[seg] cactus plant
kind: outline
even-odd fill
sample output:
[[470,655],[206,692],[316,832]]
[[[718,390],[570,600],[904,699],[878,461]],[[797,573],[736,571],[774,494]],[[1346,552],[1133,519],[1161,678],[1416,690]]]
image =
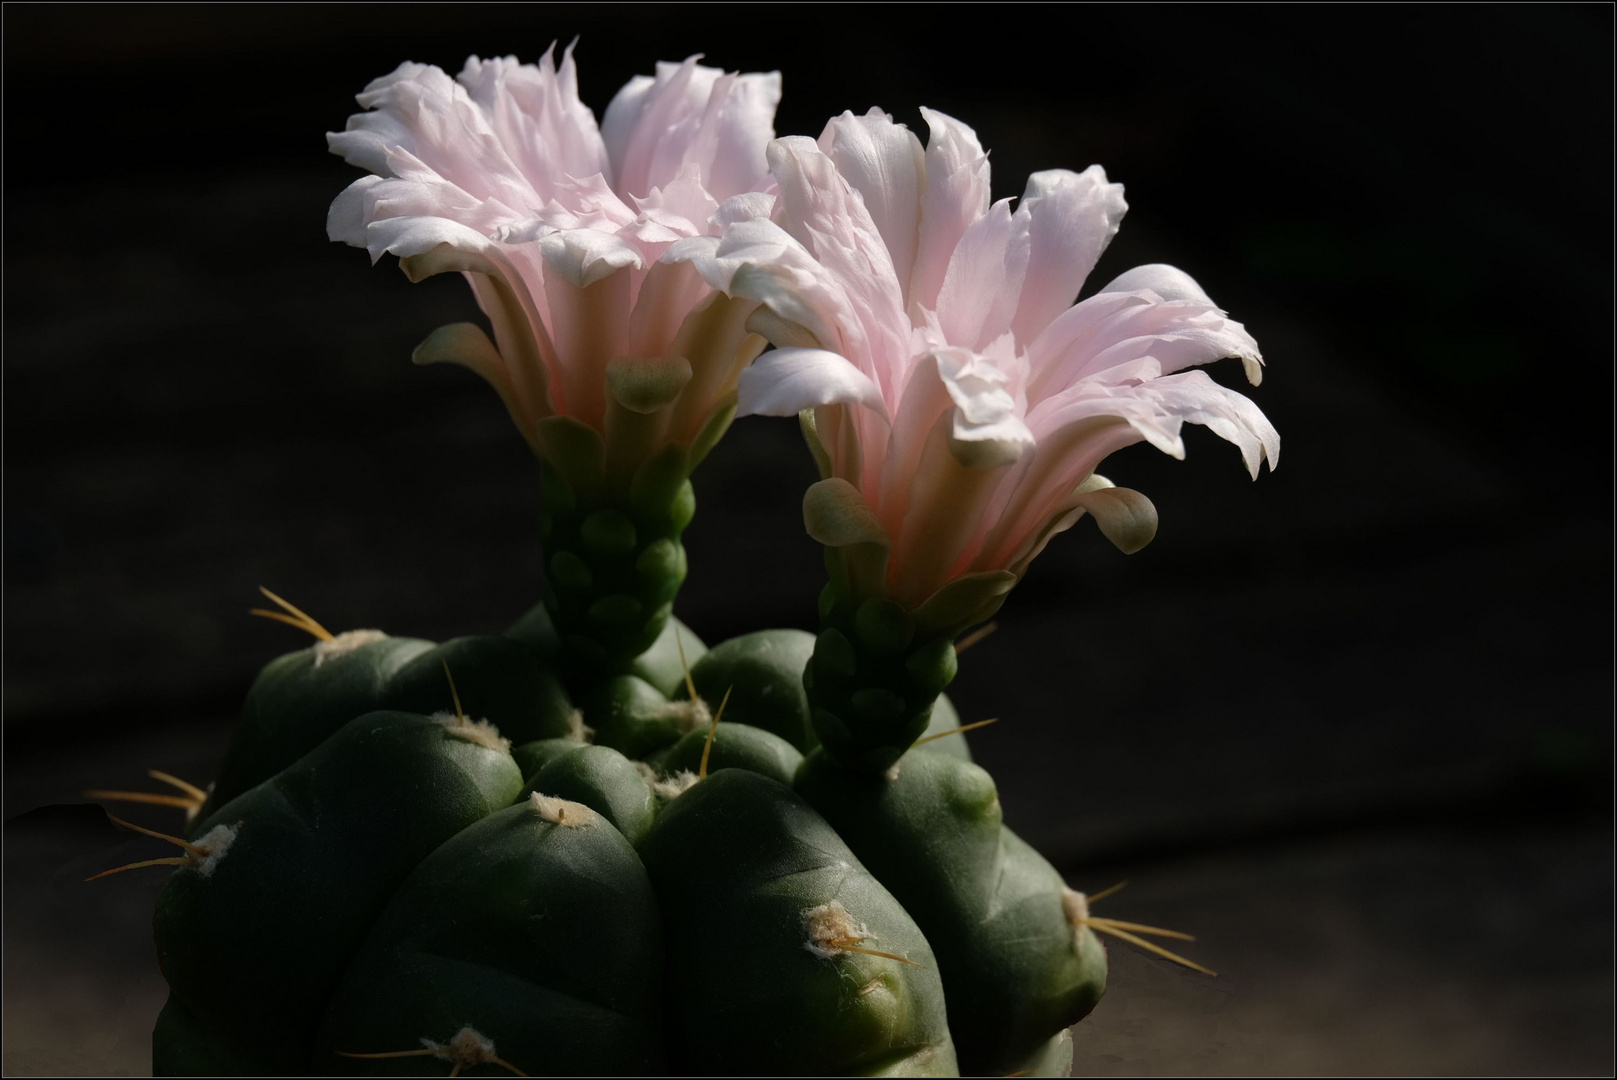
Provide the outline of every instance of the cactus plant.
[[[1073,1054],[1068,1028],[1093,1010],[1106,986],[1105,932],[1190,964],[1139,936],[1176,933],[1103,918],[1002,821],[996,785],[967,750],[962,721],[947,696],[963,634],[992,615],[1049,539],[1088,512],[1124,551],[1142,547],[1156,525],[1150,502],[1093,474],[1106,452],[1142,438],[1177,453],[1179,424],[1205,421],[1255,462],[1278,453],[1275,434],[1252,403],[1178,367],[1239,355],[1256,382],[1257,346],[1180,271],[1148,266],[1067,307],[1122,212],[1121,192],[1098,172],[1037,174],[1018,213],[987,205],[987,160],[969,127],[931,111],[929,147],[880,112],[834,119],[819,141],[769,138],[779,76],[728,75],[685,61],[625,86],[599,129],[577,97],[570,51],[532,66],[472,59],[458,79],[411,63],[368,87],[333,149],[370,171],[332,206],[331,236],[399,257],[409,276],[463,271],[495,334],[462,323],[433,334],[415,359],[464,363],[492,382],[539,459],[545,596],[507,632],[435,643],[369,629],[333,633],[285,599],[255,613],[307,631],[316,643],[271,661],[251,687],[230,750],[210,791],[154,771],[181,794],[93,793],[185,809],[185,835],[164,835],[182,854],[118,867],[171,866],[154,921],[160,964],[172,992],[152,1035],[157,1074],[611,1074],[1064,1075]],[[827,549],[818,631],[763,629],[708,646],[671,614],[687,566],[679,536],[695,510],[691,473],[738,411],[800,415],[823,479],[806,494],[805,526]]]

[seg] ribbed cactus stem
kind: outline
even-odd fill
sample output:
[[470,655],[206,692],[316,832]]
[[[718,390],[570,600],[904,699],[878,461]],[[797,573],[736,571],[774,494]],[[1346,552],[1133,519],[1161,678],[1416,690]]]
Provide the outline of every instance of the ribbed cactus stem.
[[878,772],[891,766],[926,730],[935,700],[957,674],[954,633],[920,633],[917,620],[898,603],[879,597],[859,599],[833,581],[820,596],[821,631],[803,676],[814,728],[825,750],[848,768]]
[[544,601],[571,666],[588,673],[620,673],[655,643],[667,624],[678,589],[686,576],[688,560],[679,538],[695,514],[695,495],[688,476],[728,425],[734,407],[716,413],[692,446],[665,445],[651,453],[646,448],[660,433],[657,415],[636,413],[614,402],[605,437],[579,422],[556,416],[538,424],[541,475],[541,534],[545,574]]
[[[918,603],[902,603],[892,594],[891,537],[854,485],[833,476],[811,486],[805,495],[804,516],[806,531],[824,545],[828,582],[818,602],[821,630],[803,677],[813,725],[822,745],[843,767],[870,772],[885,771],[925,732],[933,704],[958,670],[954,642],[959,635],[994,616],[1018,577],[1007,570],[974,572],[951,578]],[[811,449],[819,445],[811,428],[805,423]]]
[[595,671],[620,671],[658,639],[671,613],[674,598],[686,575],[686,555],[679,537],[694,515],[695,499],[689,480],[682,480],[671,496],[634,498],[628,494],[580,492],[550,462],[542,462],[541,535],[545,566],[545,604],[568,655]]

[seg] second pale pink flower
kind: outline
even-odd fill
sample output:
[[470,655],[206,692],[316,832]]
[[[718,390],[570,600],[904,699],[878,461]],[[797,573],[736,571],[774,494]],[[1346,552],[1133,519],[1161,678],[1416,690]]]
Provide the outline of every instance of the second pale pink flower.
[[927,146],[880,111],[833,119],[818,140],[783,138],[770,145],[769,164],[779,184],[779,203],[712,236],[680,241],[667,257],[692,261],[712,286],[765,305],[751,322],[777,346],[741,376],[741,412],[801,416],[824,477],[804,503],[810,531],[845,554],[854,593],[894,600],[938,631],[986,618],[1049,540],[1088,512],[1124,551],[1145,545],[1157,521],[1150,501],[1095,474],[1108,454],[1142,440],[1182,457],[1181,425],[1199,422],[1238,446],[1254,478],[1262,460],[1277,461],[1280,438],[1255,404],[1189,367],[1238,356],[1253,384],[1262,374],[1258,345],[1183,272],[1161,264],[1128,271],[1079,304],[1072,303],[1125,213],[1122,189],[1099,169],[1034,173],[1014,211],[1009,199],[990,204],[988,159],[970,128],[938,112],[922,110],[932,132]]

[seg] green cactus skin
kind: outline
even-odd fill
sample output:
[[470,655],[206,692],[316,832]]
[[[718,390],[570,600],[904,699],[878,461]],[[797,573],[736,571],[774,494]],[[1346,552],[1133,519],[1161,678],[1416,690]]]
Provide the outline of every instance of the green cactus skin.
[[587,744],[572,738],[554,738],[531,741],[512,748],[511,754],[525,780],[529,780],[550,761],[557,757],[570,752]]
[[197,830],[203,837],[218,825],[234,828],[234,839],[210,869],[183,867],[173,874],[158,900],[154,924],[159,963],[174,995],[194,1017],[246,1052],[289,1072],[304,1071],[326,999],[391,894],[423,857],[462,829],[513,801],[523,782],[510,754],[464,737],[435,719],[399,713],[372,713],[352,720],[315,751],[266,782],[220,807]]
[[[798,629],[770,629],[742,635],[713,646],[690,670],[698,694],[715,710],[728,692],[730,696],[724,712],[724,721],[746,724],[773,732],[805,753],[818,745],[810,720],[809,705],[804,689],[803,673],[815,646],[814,636]],[[681,685],[672,696],[676,701],[689,695]]]
[[274,1076],[285,1070],[283,1066],[243,1050],[200,1022],[171,993],[157,1019],[153,1032],[153,1076]]
[[433,642],[410,638],[385,637],[345,651],[331,649],[332,643],[323,643],[278,657],[263,668],[249,690],[233,740],[217,776],[209,804],[197,818],[198,825],[212,810],[283,770],[323,742],[333,732],[357,716],[377,709],[388,679],[411,660],[433,648]]
[[1023,1061],[1019,1067],[1006,1074],[1030,1077],[1054,1077],[1065,1078],[1071,1075],[1074,1052],[1073,1038],[1070,1029],[1064,1029],[1040,1048],[1029,1058]]
[[697,663],[709,651],[706,644],[676,617],[671,615],[662,633],[648,650],[633,660],[629,672],[653,686],[666,697],[672,697],[683,684],[687,668]]
[[378,708],[429,715],[438,712],[458,711],[445,668],[453,678],[461,709],[470,717],[487,720],[514,743],[570,735],[572,704],[562,684],[532,648],[505,637],[480,635],[451,639],[414,658],[387,680]]
[[559,636],[556,631],[547,607],[542,601],[532,607],[514,623],[504,631],[504,636],[521,643],[534,650],[547,663],[552,662],[558,657],[561,648]]
[[[962,726],[958,711],[946,694],[940,694],[932,709],[928,725],[920,738],[927,739],[953,731]],[[973,760],[965,737],[962,733],[934,739],[917,748],[927,752],[943,753],[969,763]]]
[[673,600],[687,573],[687,559],[679,538],[695,513],[695,493],[684,473],[657,468],[661,457],[646,462],[628,493],[612,490],[612,485],[575,474],[572,482],[548,461],[541,459],[541,530],[546,571],[544,600],[565,654],[580,669],[610,673],[623,671],[658,640],[670,616]]
[[417,639],[388,637],[321,659],[322,644],[282,656],[268,664],[250,689],[240,722],[212,794],[198,821],[226,802],[297,761],[352,718],[378,709],[426,714],[455,711],[446,663],[467,716],[488,720],[517,742],[568,735],[572,706],[563,687],[534,650],[506,637],[481,635],[457,638],[439,645]]
[[948,998],[950,1026],[965,1073],[1004,1075],[1015,1070],[1055,1033],[1087,1015],[1103,994],[1107,968],[1104,948],[1089,929],[1068,923],[1062,879],[1050,864],[1004,826],[995,784],[984,770],[953,757],[924,751],[908,754],[884,775],[845,770],[823,752],[810,755],[797,777],[796,787],[917,921],[938,954]]
[[526,783],[518,800],[537,793],[582,804],[604,817],[632,844],[638,844],[652,825],[659,805],[647,781],[628,758],[609,747],[579,744],[575,748],[552,757]]
[[927,730],[934,702],[958,671],[952,635],[917,640],[915,620],[897,602],[875,597],[856,603],[834,585],[828,585],[821,598],[821,632],[815,640],[812,659],[803,671],[803,682],[819,742],[846,767],[872,772],[884,771]]
[[[911,1075],[955,1075],[937,959],[919,928],[817,813],[786,787],[747,770],[729,769],[708,776],[668,805],[639,850],[660,902],[667,953],[670,1058],[677,1069],[700,1074],[876,1074],[902,1066]],[[834,901],[869,931],[865,946],[909,958],[918,966],[847,951],[823,959],[809,950],[809,912]]]
[[708,716],[705,710],[699,711],[687,703],[674,704],[651,684],[635,675],[618,675],[581,692],[579,700],[587,723],[595,730],[594,740],[597,744],[611,747],[632,758],[642,758],[671,745]]
[[[769,731],[729,721],[728,714],[714,732],[707,767],[709,773],[728,768],[741,768],[766,776],[786,786],[790,786],[804,756],[790,743]],[[703,755],[707,749],[709,728],[705,726],[686,735],[658,760],[658,769],[665,775],[686,771],[694,773],[700,772]]]
[[[316,1073],[445,1076],[450,1066],[439,1058],[356,1059],[335,1054],[421,1049],[423,1038],[446,1044],[465,1025],[491,1040],[499,1057],[529,1075],[644,1075],[662,1072],[659,1006],[662,980],[662,941],[657,903],[645,871],[629,842],[606,821],[592,815],[556,823],[525,799],[463,830],[424,859],[395,894],[334,997],[313,1059]],[[495,1065],[462,1070],[462,1075],[511,1075]]]

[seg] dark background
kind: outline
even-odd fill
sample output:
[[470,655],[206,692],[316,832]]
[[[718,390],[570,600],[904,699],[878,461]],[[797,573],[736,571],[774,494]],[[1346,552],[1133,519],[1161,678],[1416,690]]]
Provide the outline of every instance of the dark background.
[[[1042,555],[950,692],[967,720],[1001,717],[972,747],[999,782],[1007,820],[1086,891],[1131,879],[1105,913],[1197,932],[1189,952],[1223,974],[1210,981],[1115,944],[1110,995],[1075,1033],[1081,1073],[1610,1073],[1612,1058],[1612,29],[1610,5],[1297,7],[364,6],[9,6],[4,9],[5,1072],[126,1072],[147,1067],[149,1025],[162,998],[146,925],[161,871],[80,885],[87,873],[155,852],[83,806],[82,787],[143,785],[148,766],[207,780],[252,673],[299,635],[245,614],[263,583],[338,629],[367,626],[432,638],[501,628],[538,598],[536,470],[491,390],[461,369],[413,369],[409,349],[438,324],[475,316],[469,290],[450,277],[411,287],[393,265],[325,241],[325,207],[359,173],[324,151],[365,82],[410,58],[457,70],[467,54],[535,56],[577,34],[582,97],[599,113],[627,77],[699,50],[725,69],[784,71],[778,133],[817,134],[830,114],[880,105],[921,132],[920,104],[963,118],[992,152],[995,197],[1019,193],[1030,170],[1103,164],[1133,207],[1089,289],[1143,261],[1181,265],[1254,333],[1270,364],[1255,398],[1283,434],[1282,468],[1251,484],[1232,448],[1196,428],[1182,464],[1142,445],[1110,459],[1104,473],[1153,497],[1163,521],[1154,545],[1125,559],[1084,522]],[[710,642],[765,625],[810,627],[822,568],[797,510],[813,470],[790,422],[742,420],[701,471],[681,616]]]

